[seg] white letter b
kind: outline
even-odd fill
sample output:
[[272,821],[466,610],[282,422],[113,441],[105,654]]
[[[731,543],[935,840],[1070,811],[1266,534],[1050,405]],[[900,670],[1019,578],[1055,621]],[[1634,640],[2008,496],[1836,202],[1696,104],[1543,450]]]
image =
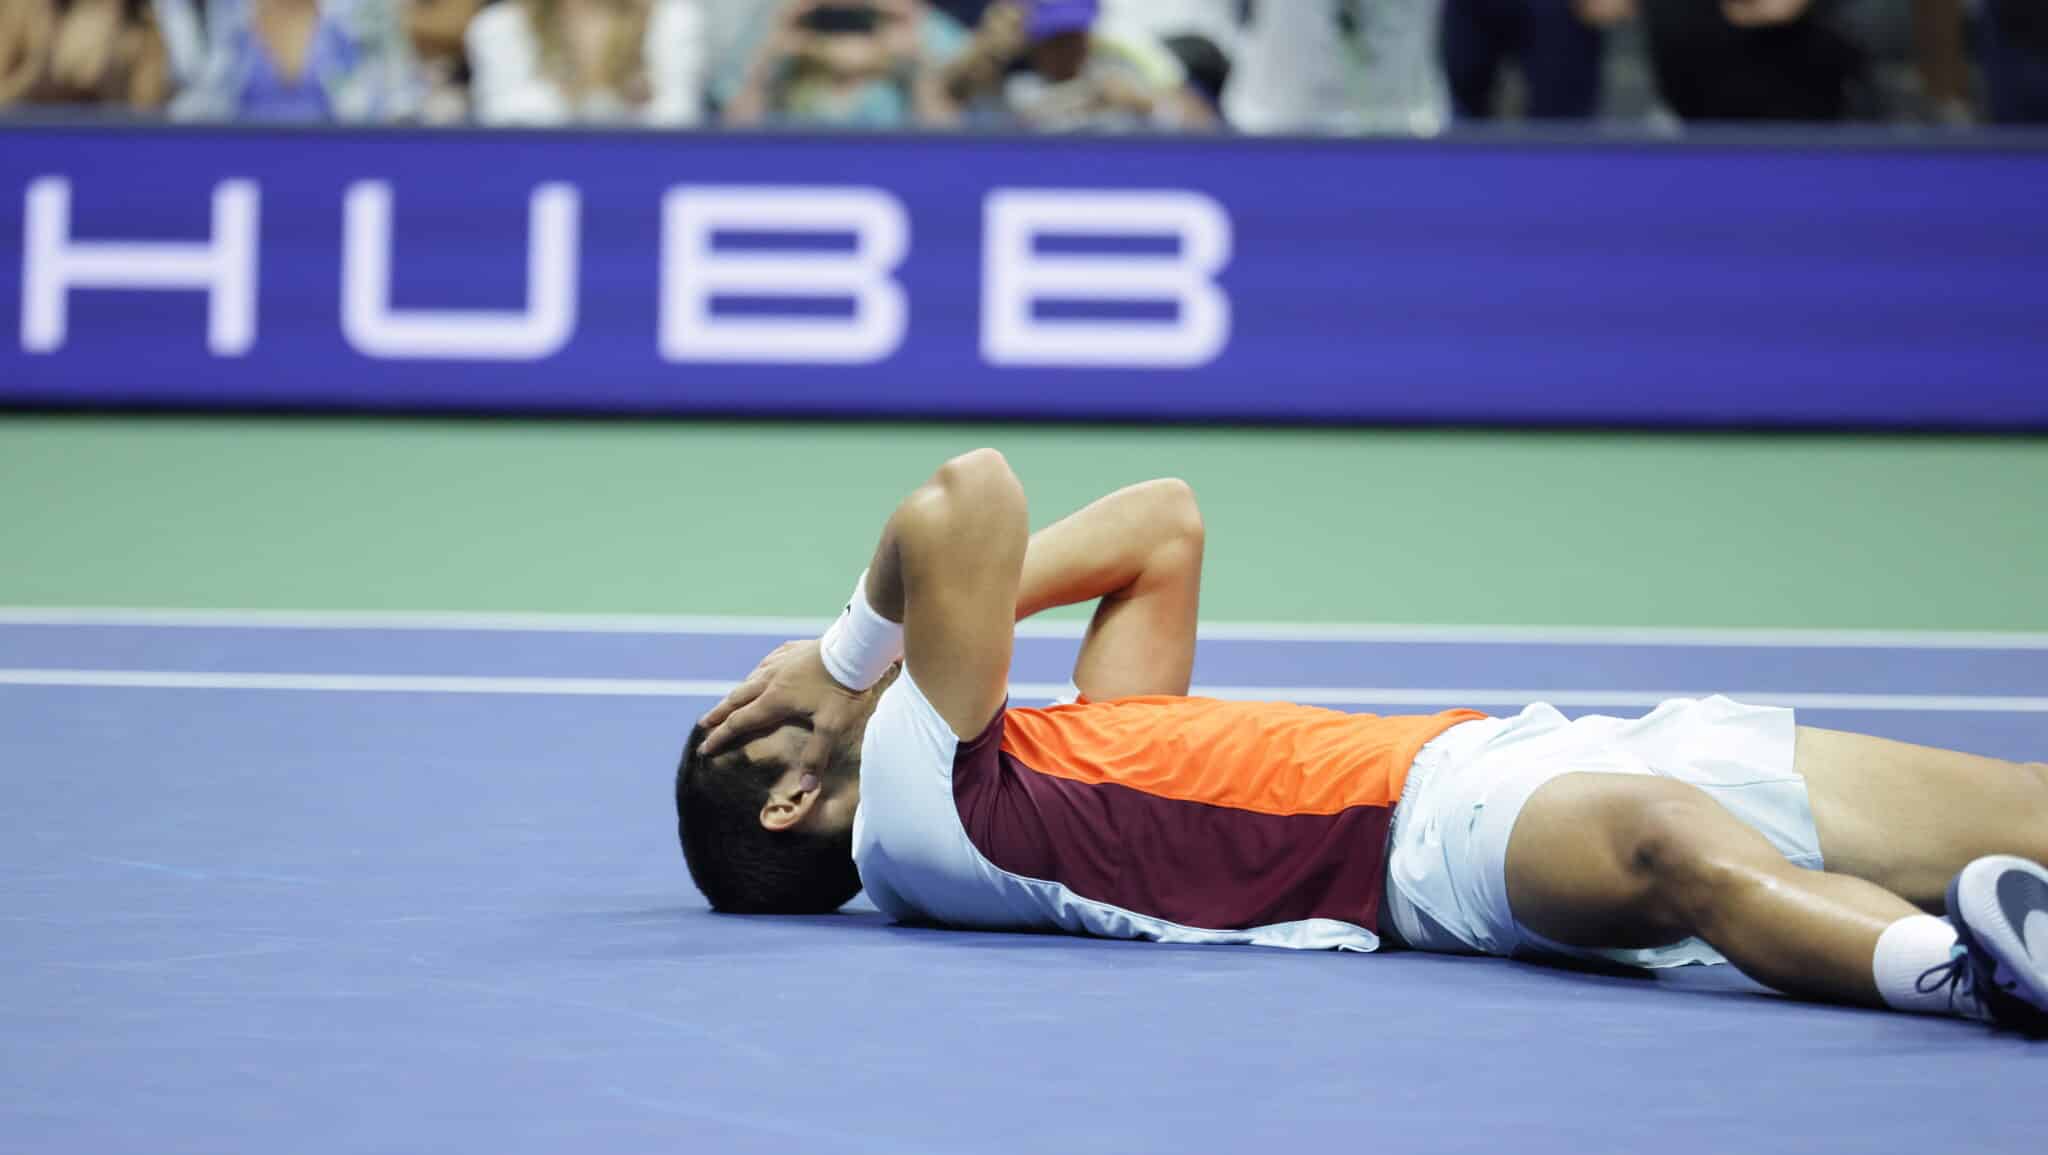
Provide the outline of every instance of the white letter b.
[[[899,348],[908,326],[908,307],[902,287],[891,275],[907,253],[910,227],[899,201],[881,189],[848,188],[725,187],[678,187],[664,197],[660,345],[661,356],[672,361],[852,364],[884,360]],[[852,252],[738,252],[716,250],[713,237],[720,231],[790,234],[852,234]],[[788,301],[794,298],[848,300],[851,316],[717,316],[711,306],[719,296]]]
[[[1230,219],[1222,207],[1206,195],[1181,190],[1137,191],[996,189],[984,204],[982,354],[992,365],[1151,368],[1184,368],[1205,364],[1222,352],[1230,336],[1231,304],[1214,277],[1230,259],[1232,243]],[[1040,235],[1099,238],[1172,237],[1179,243],[1175,254],[1126,253],[1048,254],[1034,251]],[[1106,317],[1040,318],[1034,308],[1042,301],[1175,307],[1171,320],[1140,320]]]

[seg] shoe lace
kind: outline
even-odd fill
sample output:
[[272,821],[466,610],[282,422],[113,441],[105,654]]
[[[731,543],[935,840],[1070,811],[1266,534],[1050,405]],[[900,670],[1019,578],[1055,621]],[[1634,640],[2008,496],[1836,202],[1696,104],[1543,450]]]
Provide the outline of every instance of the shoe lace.
[[1970,982],[1967,948],[1958,943],[1951,947],[1949,958],[1944,962],[1927,969],[1915,980],[1915,991],[1921,994],[1944,993],[1951,1006],[1957,1006],[1959,999],[1970,1004],[1976,1001],[1973,986]]

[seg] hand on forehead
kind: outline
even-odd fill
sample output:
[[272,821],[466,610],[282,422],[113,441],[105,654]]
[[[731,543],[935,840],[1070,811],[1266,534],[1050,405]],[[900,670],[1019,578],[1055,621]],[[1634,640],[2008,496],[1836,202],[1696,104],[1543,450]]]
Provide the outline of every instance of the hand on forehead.
[[859,725],[863,696],[837,683],[823,663],[818,640],[799,640],[777,647],[740,683],[697,722],[708,731],[700,748],[705,757],[762,735],[793,731],[802,737],[791,759],[812,772],[823,772],[835,743]]

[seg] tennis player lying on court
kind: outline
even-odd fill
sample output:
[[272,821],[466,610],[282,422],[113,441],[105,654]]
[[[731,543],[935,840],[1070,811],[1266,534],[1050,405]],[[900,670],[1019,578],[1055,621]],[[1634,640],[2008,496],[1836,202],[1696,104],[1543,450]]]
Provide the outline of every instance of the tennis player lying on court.
[[[1543,704],[1504,719],[1469,711],[1385,718],[1289,704],[1189,698],[1204,530],[1189,488],[1171,479],[1127,487],[1030,536],[1023,489],[998,452],[981,450],[950,460],[896,508],[846,611],[820,640],[781,646],[692,731],[674,784],[682,849],[694,881],[719,911],[830,912],[862,890],[894,918],[964,928],[1059,931],[1162,941],[1373,950],[1386,942],[1430,951],[1611,960],[1644,967],[1727,960],[1758,981],[1791,995],[1977,1018],[2032,1031],[2048,1026],[2048,836],[2048,768],[1798,726],[1791,711],[1713,699],[1667,701],[1642,719],[1566,718]],[[1049,607],[1100,599],[1073,672],[1080,700],[1046,709],[1005,708],[1014,621]]]

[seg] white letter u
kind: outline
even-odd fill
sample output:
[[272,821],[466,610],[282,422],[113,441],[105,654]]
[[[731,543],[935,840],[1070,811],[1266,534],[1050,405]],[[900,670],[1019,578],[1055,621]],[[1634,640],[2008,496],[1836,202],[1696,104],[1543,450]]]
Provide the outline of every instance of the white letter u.
[[367,356],[390,359],[449,359],[491,361],[539,360],[557,352],[570,340],[576,325],[579,234],[579,193],[567,183],[538,185],[531,195],[527,244],[527,298],[524,310],[426,309],[396,310],[390,304],[392,253],[392,188],[387,181],[363,180],[351,184],[345,194],[342,329],[350,345]]

